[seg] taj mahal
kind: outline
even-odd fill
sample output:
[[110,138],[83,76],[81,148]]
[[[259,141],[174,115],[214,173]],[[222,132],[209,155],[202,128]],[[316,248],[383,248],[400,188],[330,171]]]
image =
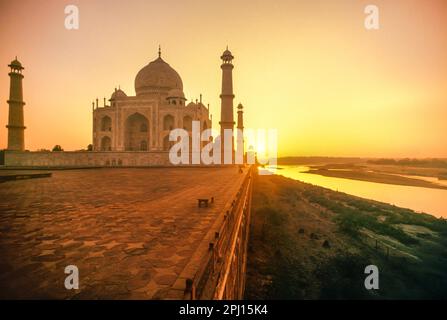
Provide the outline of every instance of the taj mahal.
[[[92,127],[92,151],[67,151],[63,152],[27,151],[25,145],[24,105],[22,85],[24,66],[16,59],[8,66],[11,68],[10,75],[9,121],[7,126],[8,132],[8,148],[2,152],[2,163],[7,166],[29,167],[140,166],[169,165],[168,153],[174,142],[169,140],[169,134],[173,129],[182,128],[191,135],[193,121],[199,122],[201,131],[212,128],[212,118],[208,106],[203,105],[201,94],[200,100],[188,101],[183,91],[183,81],[177,71],[164,61],[159,46],[158,57],[142,68],[135,77],[135,95],[129,95],[119,88],[115,88],[109,100],[100,106],[97,98],[92,103],[93,122]],[[222,82],[220,117],[220,134],[229,129],[234,130],[236,124],[234,120],[233,103],[234,98],[232,73],[234,56],[227,48],[221,56]],[[243,131],[243,108],[240,103],[237,108],[237,128]],[[221,144],[222,148],[234,150],[234,139],[230,146]]]
[[182,128],[190,132],[192,128],[192,120],[200,121],[202,130],[212,127],[208,108],[200,101],[186,103],[186,99],[183,90],[183,83],[179,74],[167,63],[163,60],[159,49],[158,58],[146,65],[137,74],[135,80],[135,96],[128,96],[122,89],[115,89],[109,100],[110,104],[99,107],[93,102],[93,151],[166,151],[170,149],[169,132],[175,128]]

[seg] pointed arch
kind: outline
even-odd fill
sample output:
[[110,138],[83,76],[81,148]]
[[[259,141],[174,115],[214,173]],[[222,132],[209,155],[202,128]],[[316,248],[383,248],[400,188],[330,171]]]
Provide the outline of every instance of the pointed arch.
[[[148,147],[147,142],[149,139],[149,132],[148,128],[149,126],[148,119],[143,115],[137,112],[128,117],[125,122],[124,139],[125,151],[146,151]],[[145,145],[146,150],[141,150]],[[141,144],[143,140],[147,144]]]
[[107,136],[103,136],[101,140],[101,151],[111,151],[111,138]]
[[112,121],[110,117],[106,115],[101,118],[101,131],[111,131],[112,129]]
[[165,115],[163,119],[163,130],[173,130],[174,128],[175,120],[173,116],[169,114],[167,115]]

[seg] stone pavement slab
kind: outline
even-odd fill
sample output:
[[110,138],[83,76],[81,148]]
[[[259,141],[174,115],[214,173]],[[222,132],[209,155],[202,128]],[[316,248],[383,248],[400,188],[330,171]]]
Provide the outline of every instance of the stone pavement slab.
[[[243,178],[236,167],[216,168],[119,168],[54,171],[52,178],[11,181],[0,183],[0,298],[111,299],[163,299],[190,259],[226,203],[235,195]],[[64,270],[67,265],[75,265],[79,268],[80,290],[67,290],[64,286],[65,277]],[[197,197],[214,197],[214,204],[207,208],[197,208]]]

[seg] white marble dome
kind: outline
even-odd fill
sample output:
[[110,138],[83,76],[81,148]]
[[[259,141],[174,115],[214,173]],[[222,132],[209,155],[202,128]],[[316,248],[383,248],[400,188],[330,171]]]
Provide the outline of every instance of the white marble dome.
[[159,56],[157,59],[151,62],[139,71],[135,79],[135,86],[136,96],[141,95],[157,93],[167,93],[171,90],[176,89],[183,91],[183,85],[182,80],[178,73],[167,63]]

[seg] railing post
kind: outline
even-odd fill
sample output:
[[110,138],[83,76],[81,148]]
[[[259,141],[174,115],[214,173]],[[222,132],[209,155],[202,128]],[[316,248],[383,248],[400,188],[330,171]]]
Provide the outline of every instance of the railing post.
[[187,281],[186,282],[185,293],[190,295],[190,299],[193,300],[197,299],[196,298],[195,293],[195,289],[193,285],[193,280],[189,278],[185,280]]

